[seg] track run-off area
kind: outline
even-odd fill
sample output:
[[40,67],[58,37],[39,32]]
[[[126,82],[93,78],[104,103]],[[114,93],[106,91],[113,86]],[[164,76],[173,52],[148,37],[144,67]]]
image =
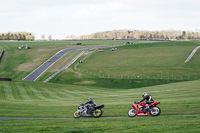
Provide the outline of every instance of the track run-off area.
[[[10,117],[0,117],[0,120],[10,120],[14,119],[19,120],[24,120],[39,119],[45,119],[43,120],[48,119],[76,119],[74,118],[24,118],[16,117],[18,118]],[[200,116],[200,114],[190,114],[186,115],[162,115],[157,117],[175,117],[190,116]],[[97,119],[111,119],[126,118],[134,118],[132,117],[124,116],[121,116],[117,117],[101,117]],[[78,119],[87,119],[91,118],[95,119],[97,118],[89,117],[84,117],[80,118],[75,118]],[[135,116],[138,117],[153,117],[151,116]]]

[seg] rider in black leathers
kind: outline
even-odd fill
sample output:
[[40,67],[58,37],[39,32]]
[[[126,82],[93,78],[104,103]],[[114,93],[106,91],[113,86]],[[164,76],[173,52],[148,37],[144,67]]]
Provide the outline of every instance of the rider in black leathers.
[[[154,101],[151,95],[148,95],[145,91],[142,95],[143,99],[138,102],[141,102],[146,100],[146,104],[149,104],[154,102]],[[145,109],[149,110],[149,107],[150,109],[152,105],[145,107],[144,105],[143,109]],[[145,110],[145,112],[146,112],[146,111]]]
[[143,99],[139,101],[141,102],[145,100],[146,100],[146,104],[149,104],[154,102],[154,101],[151,95],[148,95],[145,91],[142,95]]
[[92,99],[93,98],[89,98],[88,101],[89,102],[84,103],[89,105],[85,106],[88,108],[88,113],[91,113],[94,108],[96,105]]

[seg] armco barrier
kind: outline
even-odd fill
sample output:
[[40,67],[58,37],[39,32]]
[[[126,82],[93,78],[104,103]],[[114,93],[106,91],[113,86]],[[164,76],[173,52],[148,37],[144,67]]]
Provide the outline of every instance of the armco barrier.
[[12,81],[12,79],[10,78],[0,78],[0,81]]

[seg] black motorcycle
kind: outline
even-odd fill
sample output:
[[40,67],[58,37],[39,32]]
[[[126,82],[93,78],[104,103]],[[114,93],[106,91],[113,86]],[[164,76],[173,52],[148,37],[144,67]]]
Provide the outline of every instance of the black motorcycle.
[[78,106],[78,110],[74,112],[74,113],[73,117],[76,118],[78,118],[82,116],[83,117],[91,117],[98,118],[102,116],[103,112],[101,109],[105,106],[103,104],[95,105],[94,107],[87,105],[85,107],[85,104],[82,104]]

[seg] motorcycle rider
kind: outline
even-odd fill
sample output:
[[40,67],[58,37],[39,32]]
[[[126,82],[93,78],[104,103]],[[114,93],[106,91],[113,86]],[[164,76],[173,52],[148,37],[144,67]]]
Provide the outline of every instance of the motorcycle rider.
[[90,105],[87,105],[88,111],[90,114],[91,112],[94,108],[96,105],[92,99],[93,98],[89,98],[88,100],[89,101],[83,104],[88,104]]
[[[154,101],[151,95],[148,95],[145,91],[142,95],[143,99],[138,102],[141,102],[146,100],[146,104],[149,104],[154,102]],[[146,107],[149,108],[149,106]]]

